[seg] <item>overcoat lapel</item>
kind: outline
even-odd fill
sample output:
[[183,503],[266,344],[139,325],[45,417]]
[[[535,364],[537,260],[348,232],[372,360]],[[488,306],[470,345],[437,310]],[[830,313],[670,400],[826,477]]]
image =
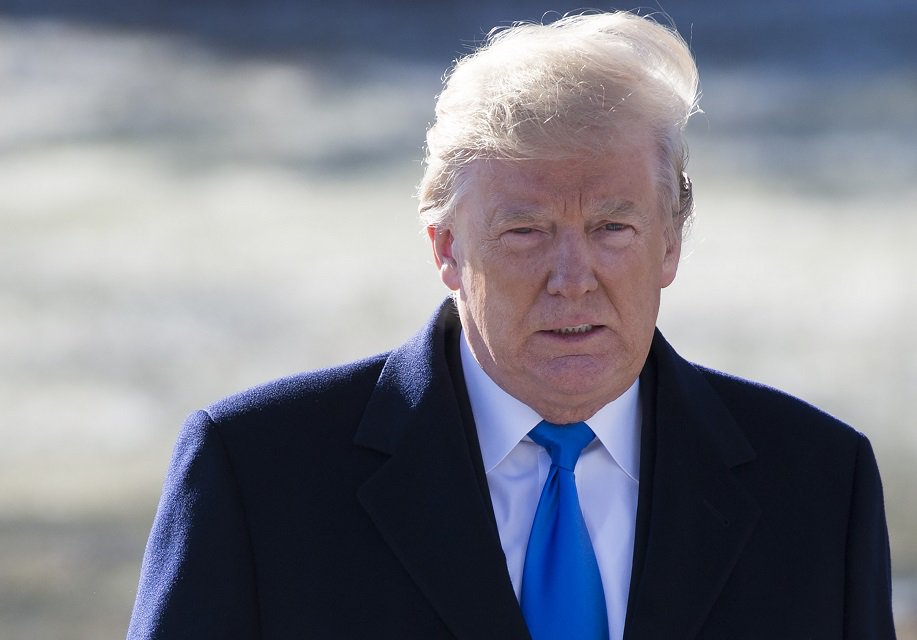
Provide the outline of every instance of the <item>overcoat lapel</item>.
[[448,302],[429,326],[388,358],[357,433],[355,443],[390,454],[389,460],[360,488],[359,499],[385,540],[452,633],[459,638],[529,638],[511,583],[497,532],[492,523],[491,508],[481,491],[462,425],[460,413],[446,365],[443,328],[454,308]]
[[729,576],[760,515],[760,508],[735,476],[734,467],[754,461],[754,452],[715,392],[698,369],[680,358],[657,331],[651,354],[655,359],[658,384],[656,398],[656,454],[653,472],[650,512],[643,570],[630,597],[635,599],[625,631],[625,640],[651,639],[684,640],[696,637]]

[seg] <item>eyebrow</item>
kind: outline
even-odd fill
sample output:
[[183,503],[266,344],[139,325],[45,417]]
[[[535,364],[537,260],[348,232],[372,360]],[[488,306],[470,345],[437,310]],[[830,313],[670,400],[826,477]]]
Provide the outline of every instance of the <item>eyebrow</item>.
[[[522,224],[535,221],[546,216],[548,212],[545,207],[535,202],[520,201],[513,203],[498,204],[493,206],[494,214],[490,222],[500,224]],[[601,201],[594,209],[594,213],[588,214],[586,218],[597,218],[607,216],[617,216],[645,218],[644,214],[633,201],[613,198],[605,201]]]
[[494,213],[492,221],[501,223],[516,223],[532,221],[544,216],[546,213],[544,208],[529,204],[524,205],[516,205],[509,207],[494,207]]
[[602,215],[639,215],[640,213],[635,203],[629,200],[613,199],[602,203],[597,209]]

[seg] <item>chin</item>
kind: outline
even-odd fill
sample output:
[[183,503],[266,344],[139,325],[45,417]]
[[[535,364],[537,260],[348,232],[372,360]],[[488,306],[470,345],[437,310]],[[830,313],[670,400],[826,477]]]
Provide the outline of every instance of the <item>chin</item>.
[[563,389],[565,393],[583,392],[603,386],[603,381],[607,383],[609,378],[608,372],[617,369],[614,364],[615,360],[611,358],[588,355],[573,355],[560,358],[554,358],[535,370],[540,370],[538,377],[542,379],[546,385],[559,389]]
[[540,377],[541,386],[545,389],[544,398],[566,399],[571,404],[600,402],[600,407],[612,401],[629,388],[640,372],[640,368],[633,372],[629,371],[630,367],[621,367],[617,362],[611,363],[603,360],[565,364],[560,367],[553,366]]
[[[540,386],[542,390],[541,397],[548,401],[556,401],[562,404],[575,405],[603,398],[614,393],[613,383],[609,380],[603,380],[594,375],[574,376],[548,377],[541,379]],[[605,402],[610,402],[614,398],[609,398]]]

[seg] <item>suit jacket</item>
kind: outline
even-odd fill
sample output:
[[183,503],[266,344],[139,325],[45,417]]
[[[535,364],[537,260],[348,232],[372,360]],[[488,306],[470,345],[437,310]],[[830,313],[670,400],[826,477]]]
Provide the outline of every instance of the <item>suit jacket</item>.
[[[190,417],[178,440],[145,556],[128,638],[408,638],[521,639],[529,637],[506,570],[457,356],[458,323],[452,303],[447,301],[426,327],[406,344],[392,352],[340,367],[285,378],[222,401]],[[637,539],[625,634],[627,640],[748,639],[892,639],[889,552],[881,487],[874,457],[866,437],[805,403],[774,390],[698,367],[680,358],[657,331],[644,374],[644,420]]]

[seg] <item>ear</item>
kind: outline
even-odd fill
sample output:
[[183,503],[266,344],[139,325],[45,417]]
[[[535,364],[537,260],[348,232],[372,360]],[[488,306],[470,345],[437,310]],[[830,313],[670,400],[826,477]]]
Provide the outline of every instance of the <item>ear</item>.
[[660,288],[667,288],[674,280],[676,276],[680,258],[682,243],[682,229],[675,229],[673,225],[667,225],[665,233],[665,251],[662,261]]
[[455,239],[451,229],[445,226],[439,227],[431,225],[426,228],[431,242],[435,264],[439,272],[441,280],[451,290],[455,291],[459,290],[461,283],[461,276],[455,252]]

